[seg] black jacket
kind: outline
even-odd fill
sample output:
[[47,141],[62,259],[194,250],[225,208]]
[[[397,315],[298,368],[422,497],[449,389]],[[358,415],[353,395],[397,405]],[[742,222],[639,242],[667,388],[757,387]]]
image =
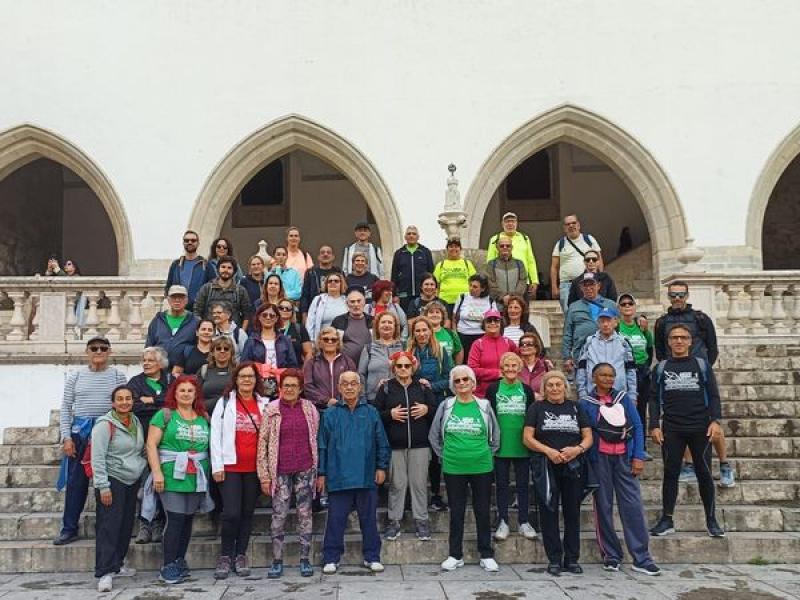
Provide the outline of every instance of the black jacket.
[[[128,385],[131,389],[134,402],[133,407],[133,412],[139,419],[142,424],[146,436],[150,420],[157,411],[163,408],[167,391],[172,378],[167,369],[162,369],[159,381],[163,391],[159,394],[155,394],[154,390],[147,384],[147,376],[143,373],[136,375],[129,380]],[[145,397],[149,396],[154,398],[154,403],[144,403],[139,399],[144,396]]]
[[690,350],[690,355],[706,359],[710,365],[714,364],[718,357],[719,353],[715,328],[711,318],[700,310],[693,310],[691,304],[687,304],[684,309],[676,310],[670,307],[665,315],[658,318],[654,328],[654,343],[657,360],[661,361],[670,357],[671,353],[667,343],[667,335],[672,326],[679,323],[687,326],[692,336],[692,344]]
[[[599,295],[616,302],[618,295],[616,287],[612,277],[607,272],[596,272],[595,276],[600,285]],[[581,288],[581,282],[584,275],[580,275],[572,281],[569,291],[568,300],[568,305],[582,298],[583,296]]]
[[402,298],[419,296],[422,278],[424,274],[433,272],[434,264],[431,252],[426,246],[418,244],[418,249],[412,254],[405,245],[394,252],[391,274],[391,281],[395,283],[397,295]]
[[[384,385],[379,387],[375,399],[375,406],[380,414],[392,449],[422,448],[428,446],[428,438],[430,427],[435,411],[435,399],[432,391],[414,380],[406,389],[394,377]],[[427,415],[418,419],[409,418],[404,424],[391,418],[391,410],[399,405],[409,409],[415,404],[424,404],[428,406],[428,411]]]

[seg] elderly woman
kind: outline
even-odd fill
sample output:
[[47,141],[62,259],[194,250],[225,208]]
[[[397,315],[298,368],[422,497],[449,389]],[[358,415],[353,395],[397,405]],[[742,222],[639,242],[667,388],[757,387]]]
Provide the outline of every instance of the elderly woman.
[[378,389],[374,404],[381,416],[392,452],[389,474],[388,525],[384,536],[389,540],[396,540],[401,534],[401,522],[404,512],[406,492],[410,492],[417,539],[423,541],[431,539],[427,499],[427,483],[430,458],[430,451],[428,439],[431,421],[435,407],[435,398],[430,388],[413,379],[418,362],[411,351],[391,354],[390,361],[393,377]]
[[234,348],[234,356],[237,361],[240,357],[248,338],[247,333],[235,323],[232,320],[232,311],[228,302],[211,302],[210,309],[211,318],[214,324],[214,337],[223,336],[229,338],[233,344]]
[[[532,404],[528,410],[523,433],[524,444],[535,453],[532,459],[532,469],[539,507],[542,539],[549,563],[546,571],[553,576],[560,576],[563,569],[578,575],[583,572],[578,562],[580,551],[580,505],[586,477],[586,467],[583,455],[593,444],[592,429],[583,412],[579,411],[576,403],[567,399],[568,383],[565,375],[560,371],[550,371],[544,375],[542,382],[543,401]],[[562,544],[559,528],[559,504],[563,507],[564,539]]]
[[232,569],[240,576],[248,576],[250,572],[247,556],[247,550],[252,530],[252,522],[257,500],[260,494],[260,487],[256,466],[257,448],[263,412],[268,400],[259,394],[264,384],[256,364],[245,362],[237,366],[232,373],[231,383],[215,407],[211,420],[211,439],[210,444],[212,477],[219,486],[223,505],[222,516],[222,544],[214,575],[215,579],[226,579]]
[[177,376],[182,374],[193,375],[197,373],[203,365],[207,363],[212,340],[214,336],[214,322],[209,319],[203,319],[198,322],[196,330],[196,341],[194,345],[182,345],[177,347],[174,351],[171,360],[173,365],[172,372],[173,376]]
[[[446,257],[435,265],[433,274],[439,284],[439,296],[448,308],[448,313],[452,314],[453,308],[460,295],[467,293],[470,287],[469,278],[477,273],[474,263],[462,256],[462,247],[460,239],[452,238],[447,241],[446,248]],[[488,293],[488,280],[487,282],[487,295]]]
[[439,407],[432,423],[429,438],[432,449],[441,459],[450,508],[449,537],[449,556],[441,564],[442,570],[451,571],[463,566],[463,544],[464,524],[468,486],[471,491],[473,510],[476,522],[480,565],[485,571],[494,572],[499,570],[492,548],[490,514],[491,492],[494,475],[493,455],[500,447],[499,425],[488,401],[475,396],[476,382],[475,374],[470,367],[461,365],[453,368],[450,373],[450,386],[455,395],[446,399]]
[[545,358],[543,342],[538,334],[534,332],[529,332],[522,335],[519,342],[518,347],[519,353],[522,360],[522,368],[519,376],[523,383],[529,386],[534,392],[535,399],[540,401],[543,397],[541,391],[541,382],[544,374],[554,368],[552,362]]
[[314,297],[310,304],[306,320],[306,326],[311,339],[315,339],[323,328],[332,324],[334,318],[347,312],[347,306],[344,291],[344,275],[339,272],[332,272],[325,277],[322,286],[322,293]]
[[279,578],[283,573],[283,552],[286,521],[289,515],[293,495],[297,516],[297,531],[300,542],[300,575],[307,578],[314,574],[310,559],[312,535],[312,506],[318,462],[317,438],[320,418],[319,413],[311,402],[301,397],[304,383],[302,372],[296,369],[287,369],[281,376],[279,398],[269,403],[264,414],[264,424],[261,428],[258,443],[257,467],[262,493],[272,497],[272,512],[271,525],[273,562],[268,572],[268,579]]
[[189,568],[185,558],[191,537],[194,515],[198,512],[208,511],[208,485],[210,428],[208,417],[197,380],[194,376],[181,375],[170,385],[164,407],[151,418],[146,445],[148,462],[151,470],[153,490],[159,495],[168,519],[163,534],[163,565],[160,571],[160,579],[169,584],[177,584],[189,577]]
[[213,340],[207,364],[202,367],[197,375],[201,385],[205,405],[208,413],[212,414],[218,400],[223,394],[231,379],[231,374],[237,363],[235,358],[234,345],[228,337],[218,337]]
[[463,364],[464,358],[464,352],[459,335],[446,326],[447,320],[447,310],[444,304],[435,299],[427,304],[422,310],[422,315],[428,318],[433,326],[434,336],[445,351],[452,359],[454,365]]
[[[142,366],[143,372],[131,378],[127,385],[130,389],[133,397],[133,413],[140,421],[146,442],[150,421],[153,415],[164,406],[167,392],[172,377],[168,370],[169,360],[166,352],[162,347],[155,346],[145,348],[142,353]],[[161,541],[163,524],[163,510],[159,509],[155,518],[151,521],[143,520],[140,515],[140,524],[135,543],[142,544]]]
[[256,312],[255,318],[256,330],[247,342],[241,356],[241,362],[250,361],[279,368],[298,367],[297,359],[290,338],[283,334],[281,330],[283,323],[279,310],[275,304],[264,304]]
[[465,357],[468,359],[472,345],[475,341],[484,335],[483,322],[485,313],[490,310],[497,310],[496,305],[489,295],[487,278],[482,275],[474,275],[469,278],[469,286],[468,293],[461,294],[456,302],[453,314],[453,327],[460,337]]
[[529,505],[528,494],[530,465],[529,452],[523,443],[522,436],[527,409],[535,401],[533,390],[520,380],[519,375],[522,368],[522,362],[519,356],[511,351],[501,356],[500,367],[502,378],[489,386],[486,396],[496,414],[500,431],[500,447],[495,456],[495,471],[498,523],[495,533],[495,540],[506,540],[510,532],[508,506],[509,508],[510,469],[514,469],[517,497],[519,534],[528,539],[534,539],[537,534],[529,522]]
[[108,592],[112,590],[112,575],[127,576],[135,574],[135,570],[124,566],[124,561],[128,550],[136,513],[137,494],[141,477],[146,465],[144,454],[144,434],[141,423],[133,413],[133,391],[127,386],[120,386],[113,391],[111,397],[112,410],[97,419],[91,433],[91,463],[96,500],[95,575],[98,580],[98,592]]
[[511,295],[505,303],[503,311],[503,318],[504,326],[503,335],[512,341],[517,344],[523,334],[531,332],[538,333],[535,327],[529,321],[529,306],[522,296],[515,295]]
[[356,367],[353,361],[342,353],[342,343],[338,331],[332,327],[324,327],[320,332],[317,338],[317,351],[313,358],[305,361],[303,368],[303,373],[306,398],[314,404],[318,410],[323,411],[337,402],[338,392],[338,381],[341,374],[348,371],[356,371]]
[[474,342],[468,356],[467,364],[473,369],[476,374],[478,382],[476,393],[479,397],[485,398],[488,386],[501,378],[500,359],[507,352],[517,353],[518,349],[514,342],[503,336],[502,319],[501,314],[496,310],[492,309],[485,313],[481,327],[485,334]]
[[388,280],[377,280],[372,287],[372,302],[365,307],[364,313],[376,317],[386,312],[390,312],[396,316],[401,330],[401,337],[404,341],[408,336],[408,327],[406,315],[400,305],[393,302],[395,287],[393,282]]
[[374,404],[375,397],[379,387],[385,383],[391,376],[391,370],[389,357],[393,354],[404,349],[400,336],[400,326],[397,316],[392,312],[383,312],[373,321],[373,340],[364,347],[361,353],[358,370],[362,383],[364,397],[370,404]]

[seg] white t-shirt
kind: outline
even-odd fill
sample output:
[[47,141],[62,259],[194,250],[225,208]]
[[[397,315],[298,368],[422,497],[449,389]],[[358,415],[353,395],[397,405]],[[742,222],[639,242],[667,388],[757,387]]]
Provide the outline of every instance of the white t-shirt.
[[476,298],[466,293],[459,307],[459,302],[457,299],[455,307],[458,311],[459,318],[457,326],[457,332],[466,335],[481,335],[484,333],[481,327],[484,313],[494,306],[489,296]]
[[265,347],[265,362],[273,366],[277,366],[277,355],[276,351],[275,340],[261,340]]
[[[571,281],[585,271],[585,267],[582,255],[567,241],[564,242],[563,249],[559,251],[559,246],[561,242],[560,237],[553,248],[552,257],[560,257],[559,278],[560,282]],[[579,234],[578,238],[571,241],[584,253],[591,249],[600,252],[601,248],[594,237],[587,234],[588,238],[592,242],[591,245],[587,245],[583,234]]]

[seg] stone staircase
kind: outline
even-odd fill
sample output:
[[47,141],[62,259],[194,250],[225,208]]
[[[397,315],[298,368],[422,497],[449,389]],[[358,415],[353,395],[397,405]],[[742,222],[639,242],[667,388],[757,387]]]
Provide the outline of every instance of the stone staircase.
[[[800,562],[800,370],[800,346],[775,345],[724,345],[718,367],[728,448],[737,479],[736,488],[718,489],[717,516],[728,532],[726,539],[711,539],[705,534],[703,514],[696,485],[680,483],[679,505],[676,514],[677,534],[652,540],[652,552],[661,563],[749,562],[754,561]],[[91,496],[81,520],[80,541],[65,547],[53,547],[50,542],[59,528],[64,495],[54,490],[60,453],[57,443],[57,412],[52,413],[50,427],[6,428],[0,450],[0,572],[91,571],[94,559],[94,500]],[[415,540],[410,514],[406,516],[404,533],[398,541],[384,543],[382,556],[385,563],[439,563],[447,554],[448,513],[431,513],[434,537],[429,543]],[[195,567],[213,567],[220,546],[207,516],[197,518],[188,562]],[[514,534],[507,540],[496,544],[498,560],[502,563],[542,563],[545,559],[540,540],[528,541]],[[268,532],[270,511],[266,498],[257,511],[251,557],[257,567],[269,563],[270,551]],[[649,523],[659,515],[661,463],[658,459],[648,464],[641,484]],[[587,502],[582,511],[582,561],[599,561],[590,506]],[[140,568],[156,569],[160,564],[160,544],[131,545],[130,562]],[[353,514],[348,531],[345,563],[359,562],[358,524]],[[476,560],[474,520],[467,514],[466,559]],[[314,515],[315,558],[318,562],[325,514]],[[298,547],[293,534],[287,537],[287,561],[296,561]],[[516,524],[516,512],[511,510],[512,531]],[[380,509],[380,522],[385,518],[385,508]],[[531,515],[535,523],[538,517],[534,510]]]

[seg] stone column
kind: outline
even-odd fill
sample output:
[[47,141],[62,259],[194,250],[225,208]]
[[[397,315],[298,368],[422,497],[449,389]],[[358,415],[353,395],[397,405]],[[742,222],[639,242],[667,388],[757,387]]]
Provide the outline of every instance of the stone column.
[[129,302],[128,321],[128,328],[127,339],[136,341],[144,338],[143,334],[141,306],[143,297],[143,292],[136,290],[132,290],[126,293]]
[[99,334],[98,326],[100,322],[97,305],[100,293],[98,290],[89,290],[84,293],[89,304],[89,307],[85,322],[84,338],[86,339]]
[[27,339],[27,324],[23,310],[25,298],[25,291],[7,291],[7,295],[13,302],[13,311],[9,323],[11,329],[6,337],[7,341],[22,341]]
[[755,284],[748,286],[751,302],[749,316],[750,323],[747,329],[748,334],[759,335],[767,334],[768,330],[763,321],[765,316],[763,308],[763,304],[764,294],[767,286],[763,284]]
[[122,290],[113,290],[104,292],[107,298],[108,298],[111,304],[108,314],[107,322],[109,329],[106,335],[112,341],[117,341],[121,339],[120,325],[121,323],[119,305],[122,294]]
[[790,328],[785,320],[787,316],[785,311],[783,294],[789,287],[785,284],[774,284],[770,286],[772,297],[772,322],[769,328],[770,333],[777,334],[785,334],[790,333]]

